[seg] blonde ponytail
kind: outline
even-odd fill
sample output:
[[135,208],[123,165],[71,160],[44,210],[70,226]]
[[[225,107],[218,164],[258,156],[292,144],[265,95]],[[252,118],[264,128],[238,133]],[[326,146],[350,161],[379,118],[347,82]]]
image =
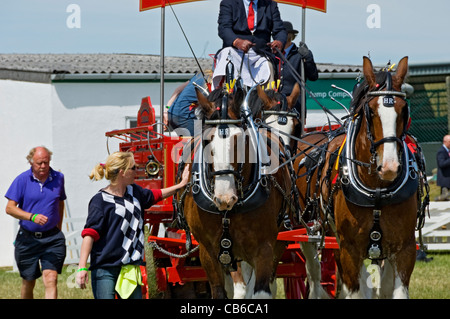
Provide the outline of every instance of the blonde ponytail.
[[93,168],[89,176],[90,179],[93,180],[97,181],[103,179],[104,175],[105,177],[105,173],[104,164],[99,163]]
[[110,180],[111,184],[114,184],[119,174],[120,170],[126,171],[131,168],[133,154],[129,152],[115,152],[108,156],[105,164],[98,164],[94,167],[89,176],[90,179],[97,181],[103,178]]

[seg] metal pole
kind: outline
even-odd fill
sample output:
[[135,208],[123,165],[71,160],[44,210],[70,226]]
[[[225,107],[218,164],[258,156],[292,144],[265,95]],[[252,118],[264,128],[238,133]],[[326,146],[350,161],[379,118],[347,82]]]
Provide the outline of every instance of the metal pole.
[[302,41],[305,42],[305,33],[306,19],[305,21],[306,17],[306,9],[304,6],[302,9]]
[[[302,127],[303,131],[305,131],[306,119],[306,92],[304,86],[301,86],[301,118],[303,123]],[[305,43],[305,28],[306,22],[305,24],[306,13],[306,9],[304,6],[302,9],[302,34],[301,41]],[[301,79],[304,83],[306,82],[305,77],[305,73],[304,62],[302,58],[301,63]]]
[[[165,53],[164,49],[165,45],[165,4],[164,2],[161,8],[161,32],[160,55],[160,121],[163,122],[164,110],[164,59]],[[156,130],[162,134],[164,130],[162,125]]]

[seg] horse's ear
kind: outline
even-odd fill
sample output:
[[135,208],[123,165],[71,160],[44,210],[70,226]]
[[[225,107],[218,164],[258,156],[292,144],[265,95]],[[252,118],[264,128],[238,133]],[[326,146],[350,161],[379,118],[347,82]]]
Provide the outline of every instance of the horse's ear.
[[406,56],[402,58],[399,63],[397,69],[395,76],[393,79],[394,81],[394,85],[396,88],[400,88],[403,83],[405,78],[408,71],[408,56]]
[[238,118],[240,117],[240,112],[241,106],[244,100],[245,96],[244,92],[242,89],[236,88],[233,92],[233,97],[231,107],[229,110],[231,110],[235,117]]
[[200,108],[205,116],[205,117],[209,118],[212,114],[214,111],[214,103],[213,103],[209,101],[208,100],[198,88],[195,88],[197,98],[198,102],[198,107],[200,107]]
[[261,100],[265,110],[270,109],[272,105],[272,101],[271,100],[266,93],[263,88],[259,85],[257,87],[257,92],[258,96]]
[[244,93],[243,89],[236,88],[234,92],[234,100],[235,102],[238,106],[240,109],[240,106],[243,102],[245,97],[245,93]]
[[376,87],[376,81],[372,63],[370,59],[368,57],[364,56],[363,59],[363,70],[364,76],[369,86],[369,88],[373,88]]
[[297,83],[296,82],[291,93],[287,98],[288,107],[290,110],[294,106],[298,99],[300,95],[300,85]]

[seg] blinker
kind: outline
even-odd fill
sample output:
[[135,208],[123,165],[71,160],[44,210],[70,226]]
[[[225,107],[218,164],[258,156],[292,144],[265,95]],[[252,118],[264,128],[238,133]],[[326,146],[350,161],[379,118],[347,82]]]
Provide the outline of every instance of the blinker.
[[[383,105],[386,107],[393,107],[395,103],[395,100],[393,95],[385,95],[387,96],[383,96]],[[388,91],[392,91],[392,76],[390,72],[388,71],[387,70],[386,79],[386,90]]]
[[[281,105],[281,111],[286,112],[288,111],[287,99],[286,98],[284,95],[280,95],[281,99],[277,104]],[[283,126],[287,124],[288,122],[287,116],[283,115],[279,115],[277,120],[278,124]]]
[[[227,119],[228,111],[228,96],[229,95],[225,94],[222,99],[221,115],[221,119],[223,120]],[[219,137],[225,139],[223,138],[228,138],[230,135],[229,128],[227,124],[220,124],[217,129]]]

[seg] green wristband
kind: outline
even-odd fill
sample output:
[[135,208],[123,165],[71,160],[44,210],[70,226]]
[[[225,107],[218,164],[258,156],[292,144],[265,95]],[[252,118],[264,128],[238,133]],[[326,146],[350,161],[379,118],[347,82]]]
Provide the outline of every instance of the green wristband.
[[79,268],[77,271],[77,272],[84,271],[88,271],[88,268]]
[[31,220],[32,220],[33,224],[35,221],[35,219],[38,214],[34,214]]

